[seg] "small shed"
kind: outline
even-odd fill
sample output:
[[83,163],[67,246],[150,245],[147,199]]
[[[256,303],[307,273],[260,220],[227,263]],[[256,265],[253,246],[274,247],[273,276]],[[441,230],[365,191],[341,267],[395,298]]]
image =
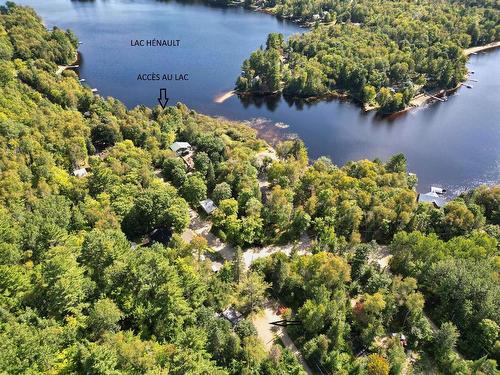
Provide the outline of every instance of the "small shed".
[[234,325],[235,325],[240,321],[244,318],[243,317],[241,313],[236,310],[232,307],[229,307],[222,312],[222,316],[228,320]]
[[75,169],[73,172],[73,175],[80,178],[85,177],[88,173],[86,169],[87,168],[82,167],[82,168]]
[[430,193],[423,194],[419,194],[417,200],[420,204],[422,202],[426,203],[430,203],[434,205],[437,208],[443,207],[445,204],[445,200],[441,197],[435,192],[428,192]]
[[170,145],[170,149],[175,152],[176,152],[177,155],[181,155],[187,152],[191,151],[192,147],[188,142],[174,142],[174,143]]
[[199,201],[200,205],[207,214],[211,214],[217,207],[214,202],[210,199],[205,199],[207,200]]

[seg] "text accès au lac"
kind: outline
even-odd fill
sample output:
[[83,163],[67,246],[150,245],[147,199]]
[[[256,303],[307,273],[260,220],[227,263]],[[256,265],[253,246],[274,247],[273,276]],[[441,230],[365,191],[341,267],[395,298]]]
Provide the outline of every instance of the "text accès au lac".
[[187,73],[140,73],[137,77],[138,82],[139,81],[188,81],[189,79],[189,74]]

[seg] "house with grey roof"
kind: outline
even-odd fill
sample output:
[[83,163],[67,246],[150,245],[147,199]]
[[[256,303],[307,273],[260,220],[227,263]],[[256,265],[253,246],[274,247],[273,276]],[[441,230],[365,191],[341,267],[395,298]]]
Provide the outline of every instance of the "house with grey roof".
[[418,203],[424,202],[425,203],[430,203],[434,205],[434,207],[439,208],[444,206],[446,202],[444,198],[440,197],[438,193],[434,192],[430,192],[423,194],[419,194],[417,199]]
[[210,199],[207,199],[199,202],[200,205],[207,214],[211,214],[217,207],[214,202]]
[[174,142],[174,143],[170,145],[170,149],[176,153],[178,155],[182,155],[192,150],[192,146],[187,142]]

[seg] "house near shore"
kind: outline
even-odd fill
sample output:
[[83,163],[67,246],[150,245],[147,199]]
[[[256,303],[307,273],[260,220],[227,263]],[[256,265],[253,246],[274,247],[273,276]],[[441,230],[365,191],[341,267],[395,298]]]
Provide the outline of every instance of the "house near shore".
[[194,154],[194,148],[187,142],[174,142],[174,143],[170,145],[170,149],[176,153],[178,157],[180,157],[184,162],[189,170],[195,169],[194,168],[194,162],[193,158]]
[[433,204],[435,208],[440,208],[444,206],[446,202],[445,201],[438,193],[432,191],[424,194],[419,194],[417,199],[418,203],[429,203]]
[[175,152],[178,156],[181,156],[186,154],[192,151],[192,146],[187,142],[174,142],[174,143],[170,145],[170,149]]
[[202,208],[205,212],[205,213],[210,214],[216,209],[217,209],[217,207],[214,202],[210,199],[205,199],[207,200],[200,201],[199,203]]

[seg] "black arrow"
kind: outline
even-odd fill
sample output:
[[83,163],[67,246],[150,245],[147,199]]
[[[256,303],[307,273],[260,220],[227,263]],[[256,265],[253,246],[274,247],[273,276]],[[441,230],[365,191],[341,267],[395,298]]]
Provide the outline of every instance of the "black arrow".
[[285,327],[291,325],[300,325],[303,323],[300,321],[292,321],[288,320],[284,319],[286,320],[282,320],[274,322],[269,323],[269,324],[277,326]]
[[167,97],[166,96],[166,88],[161,88],[160,91],[160,96],[158,99],[158,101],[162,108],[163,109],[165,108],[168,102],[169,98]]

